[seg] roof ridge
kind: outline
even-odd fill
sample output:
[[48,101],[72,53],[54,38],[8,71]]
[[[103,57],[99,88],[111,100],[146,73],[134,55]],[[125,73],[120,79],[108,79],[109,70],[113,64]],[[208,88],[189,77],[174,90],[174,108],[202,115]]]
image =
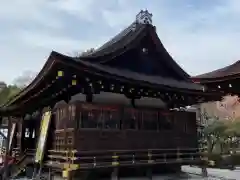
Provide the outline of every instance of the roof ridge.
[[146,25],[151,25],[152,27],[152,14],[148,12],[148,10],[143,11],[142,9],[136,16],[136,18],[131,24],[121,31],[116,35],[109,40],[101,46],[93,51],[92,51],[88,53],[84,53],[84,55],[81,55],[80,58],[86,58],[91,56],[104,50],[120,41],[121,39],[129,34],[133,31],[137,30],[140,27]]

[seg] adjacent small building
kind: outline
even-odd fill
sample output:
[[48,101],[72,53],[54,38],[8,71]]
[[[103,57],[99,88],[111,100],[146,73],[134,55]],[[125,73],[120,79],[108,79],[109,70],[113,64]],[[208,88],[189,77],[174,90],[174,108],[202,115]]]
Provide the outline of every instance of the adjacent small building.
[[192,77],[192,78],[195,83],[199,83],[215,91],[218,91],[224,94],[224,95],[221,101],[217,101],[209,103],[205,103],[201,105],[201,109],[210,117],[217,118],[223,120],[232,120],[237,119],[240,115],[240,110],[239,97],[238,99],[240,92],[239,82],[240,76],[240,61],[238,61],[228,66],[215,70],[211,72],[196,76]]

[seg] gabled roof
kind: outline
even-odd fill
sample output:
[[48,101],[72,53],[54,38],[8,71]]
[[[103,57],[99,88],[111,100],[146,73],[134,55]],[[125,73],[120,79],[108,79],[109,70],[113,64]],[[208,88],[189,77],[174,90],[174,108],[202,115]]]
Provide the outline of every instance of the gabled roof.
[[195,81],[204,82],[211,82],[220,81],[229,80],[233,78],[240,77],[240,61],[238,61],[228,66],[215,70],[211,72],[195,76],[194,76],[191,78]]
[[[142,39],[147,37],[147,38],[151,39],[152,43],[155,47],[159,57],[158,62],[159,60],[159,66],[166,66],[170,67],[172,71],[173,71],[182,79],[189,82],[190,81],[190,76],[175,62],[171,56],[164,47],[156,32],[156,27],[149,23],[144,23],[137,19],[133,23],[113,38],[109,41],[99,48],[88,54],[83,55],[78,58],[82,60],[100,64],[109,65],[110,61],[114,61],[118,57],[130,50],[138,46]],[[149,14],[148,11],[141,11],[143,18]]]

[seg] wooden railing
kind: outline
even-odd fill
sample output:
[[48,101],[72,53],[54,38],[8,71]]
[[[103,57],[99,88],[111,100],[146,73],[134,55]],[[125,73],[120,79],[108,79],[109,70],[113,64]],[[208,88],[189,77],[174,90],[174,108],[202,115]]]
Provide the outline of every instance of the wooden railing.
[[[20,156],[20,152],[19,148],[13,148],[11,151],[11,153],[13,157],[19,157]],[[34,155],[35,151],[35,149],[26,149],[23,153],[23,154]],[[5,147],[1,147],[3,148],[0,148],[0,155],[4,156],[6,152],[6,148]]]
[[35,149],[26,149],[21,156],[18,156],[18,159],[16,163],[17,164],[21,163],[26,157],[34,157],[35,153]]
[[127,150],[105,151],[75,151],[77,150],[62,151],[48,150],[48,165],[54,166],[58,166],[60,168],[66,168],[66,166],[77,168],[86,169],[100,168],[104,168],[116,166],[136,166],[158,164],[197,164],[201,163],[203,159],[201,153],[199,149],[193,148],[195,149],[159,149],[137,150]]
[[[26,149],[21,155],[19,150],[18,148],[14,148],[11,152],[11,155],[9,157],[10,159],[14,159],[14,162],[17,164],[23,160],[28,156],[29,157],[33,157],[35,154],[35,150],[33,149]],[[2,158],[3,160],[6,153],[6,148],[1,148],[0,151],[0,155]]]
[[33,162],[33,158],[31,157],[34,157],[35,153],[35,149],[26,149],[22,154],[17,160],[14,164],[16,166],[12,166],[11,171],[11,178],[13,179],[19,174],[24,171],[25,171],[25,168],[27,164]]

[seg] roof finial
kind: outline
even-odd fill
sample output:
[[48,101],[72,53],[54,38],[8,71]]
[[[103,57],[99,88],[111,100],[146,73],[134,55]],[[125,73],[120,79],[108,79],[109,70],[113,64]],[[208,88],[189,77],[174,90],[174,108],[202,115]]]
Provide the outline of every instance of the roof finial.
[[136,22],[142,24],[152,24],[152,14],[148,12],[148,10],[143,11],[142,9],[137,15],[136,18]]

